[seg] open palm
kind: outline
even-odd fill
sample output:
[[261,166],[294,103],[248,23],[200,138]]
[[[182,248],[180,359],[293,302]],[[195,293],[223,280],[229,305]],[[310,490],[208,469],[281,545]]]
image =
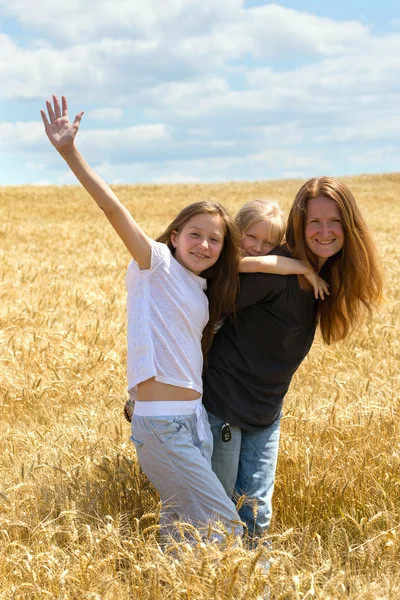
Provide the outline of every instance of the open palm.
[[46,101],[46,105],[48,114],[48,119],[44,110],[40,110],[45,129],[45,131],[52,145],[58,150],[65,148],[73,144],[76,135],[78,131],[83,112],[78,113],[72,123],[70,123],[68,115],[68,109],[66,97],[62,95],[62,110],[61,110],[58,97],[54,95],[53,98],[54,109],[50,101]]

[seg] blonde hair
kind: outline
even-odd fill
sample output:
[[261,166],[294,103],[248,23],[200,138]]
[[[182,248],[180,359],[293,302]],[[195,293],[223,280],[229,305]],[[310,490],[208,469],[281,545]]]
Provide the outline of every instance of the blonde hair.
[[284,214],[278,203],[273,200],[268,200],[256,199],[245,203],[238,211],[235,218],[235,222],[241,236],[251,227],[261,221],[268,221],[270,224],[271,237],[274,239],[275,245],[281,244],[285,233],[285,223]]
[[157,238],[158,242],[166,243],[173,255],[175,251],[170,237],[173,231],[179,232],[193,216],[202,214],[219,215],[224,225],[224,236],[223,247],[216,263],[201,273],[201,276],[207,279],[207,287],[206,294],[209,300],[209,320],[203,331],[202,342],[202,349],[205,357],[210,349],[215,330],[215,325],[222,319],[223,315],[234,312],[236,299],[239,289],[238,263],[239,259],[239,234],[232,218],[223,205],[217,202],[207,201],[201,201],[189,205],[184,208],[161,235]]
[[318,269],[318,257],[308,248],[305,237],[305,224],[307,212],[307,203],[312,199],[322,196],[335,202],[340,212],[344,236],[344,244],[342,249],[334,255],[327,259],[320,272],[321,277],[330,285],[330,294],[323,301],[319,301],[319,323],[324,341],[328,344],[345,338],[353,327],[357,326],[362,320],[365,308],[370,313],[372,307],[380,301],[382,296],[382,277],[376,254],[376,250],[367,227],[352,193],[346,185],[334,178],[325,176],[307,181],[298,191],[289,215],[286,236],[287,244],[293,252],[293,257],[303,261]]

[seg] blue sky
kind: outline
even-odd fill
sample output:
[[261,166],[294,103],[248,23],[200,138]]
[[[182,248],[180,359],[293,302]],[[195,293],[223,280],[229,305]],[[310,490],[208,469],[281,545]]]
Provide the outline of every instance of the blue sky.
[[175,0],[169,4],[158,0],[74,0],[66,5],[52,0],[41,0],[40,9],[30,0],[0,0],[0,184],[75,184],[75,180],[46,139],[38,112],[51,93],[67,94],[72,118],[78,110],[86,111],[76,143],[86,158],[110,183],[216,182],[220,181],[309,177],[323,174],[340,175],[399,171],[400,97],[400,3],[386,0],[325,3],[312,0],[269,3],[257,0]]

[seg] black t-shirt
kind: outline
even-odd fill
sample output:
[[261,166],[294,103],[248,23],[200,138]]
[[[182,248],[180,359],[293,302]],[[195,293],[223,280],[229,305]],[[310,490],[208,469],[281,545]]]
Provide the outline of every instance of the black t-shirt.
[[[238,299],[236,317],[227,318],[215,336],[208,358],[208,363],[203,376],[204,389],[203,394],[204,405],[209,411],[230,424],[248,430],[256,429],[273,423],[280,415],[284,398],[293,375],[309,351],[315,334],[317,313],[317,303],[312,292],[301,289],[297,275],[287,276],[257,273],[240,275],[240,294]],[[285,248],[277,248],[272,254],[290,256]]]

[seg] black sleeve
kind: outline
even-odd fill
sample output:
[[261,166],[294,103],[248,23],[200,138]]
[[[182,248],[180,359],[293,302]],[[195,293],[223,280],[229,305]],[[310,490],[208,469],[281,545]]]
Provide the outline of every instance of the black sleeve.
[[287,276],[281,275],[257,273],[240,274],[240,289],[236,304],[236,311],[255,304],[263,300],[277,300],[282,294],[286,288],[287,282]]

